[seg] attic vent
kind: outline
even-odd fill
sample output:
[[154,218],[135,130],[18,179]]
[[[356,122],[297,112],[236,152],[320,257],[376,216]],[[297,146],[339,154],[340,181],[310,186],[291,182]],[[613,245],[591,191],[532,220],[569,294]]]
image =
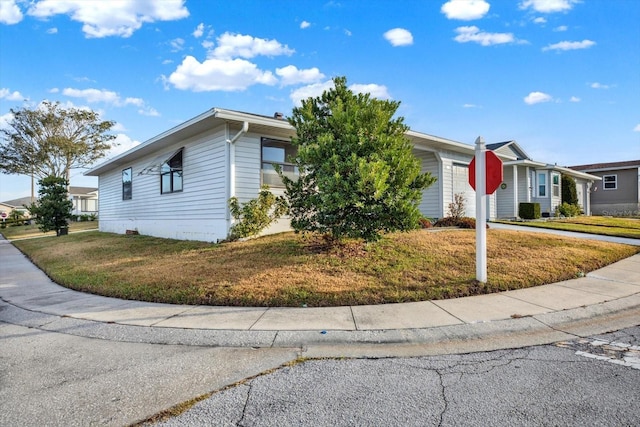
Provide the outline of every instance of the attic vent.
[[284,116],[283,113],[279,112],[275,112],[274,114],[274,118],[279,120],[283,120]]

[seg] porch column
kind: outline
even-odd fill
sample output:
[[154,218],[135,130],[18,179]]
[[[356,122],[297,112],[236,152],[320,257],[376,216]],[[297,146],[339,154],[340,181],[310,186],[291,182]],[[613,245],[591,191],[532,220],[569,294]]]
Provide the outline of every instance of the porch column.
[[518,206],[518,180],[517,165],[513,165],[512,167],[513,173],[513,184],[512,182],[513,188],[513,214],[512,216],[517,218],[519,213]]

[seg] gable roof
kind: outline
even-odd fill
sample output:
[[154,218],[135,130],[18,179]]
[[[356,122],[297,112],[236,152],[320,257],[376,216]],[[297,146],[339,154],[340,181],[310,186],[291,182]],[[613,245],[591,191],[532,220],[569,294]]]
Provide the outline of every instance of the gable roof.
[[606,163],[599,163],[583,165],[570,166],[571,169],[583,171],[592,171],[590,172],[599,171],[613,170],[620,169],[624,169],[636,167],[640,167],[640,160],[633,160],[631,161],[612,162]]
[[14,208],[22,208],[26,205],[30,205],[32,202],[31,197],[21,197],[23,198],[14,199],[2,202],[0,202],[4,205],[10,206]]
[[515,156],[517,160],[532,160],[529,156],[519,145],[515,140],[489,144],[485,145],[487,149],[495,152],[501,149],[501,153],[506,154],[506,149],[510,150]]
[[167,148],[174,144],[199,134],[207,130],[225,123],[242,128],[245,122],[250,132],[267,133],[285,138],[293,136],[295,130],[288,121],[284,120],[277,114],[273,117],[217,108],[213,108],[162,133],[138,145],[123,153],[108,160],[85,172],[85,176],[96,176],[115,167],[128,164],[132,161]]

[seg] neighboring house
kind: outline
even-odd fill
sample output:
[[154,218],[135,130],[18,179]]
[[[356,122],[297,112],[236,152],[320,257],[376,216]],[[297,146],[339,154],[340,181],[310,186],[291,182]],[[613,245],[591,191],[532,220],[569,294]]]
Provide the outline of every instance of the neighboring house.
[[5,201],[0,203],[0,214],[5,213],[9,217],[11,213],[15,210],[19,211],[25,218],[29,218],[30,214],[27,208],[33,200],[29,197],[24,197],[22,198]]
[[[486,144],[488,149],[503,157],[503,182],[496,192],[497,202],[497,217],[502,218],[518,218],[518,207],[520,202],[528,202],[539,203],[543,216],[553,216],[557,206],[561,204],[561,174],[570,176],[575,179],[578,202],[585,214],[590,215],[592,211],[590,192],[594,183],[601,179],[597,176],[579,171],[573,168],[561,167],[532,160],[520,146],[514,141],[508,141],[494,144]],[[509,158],[505,162],[504,157]]]
[[[81,187],[69,186],[69,196],[73,202],[72,214],[77,215],[83,215],[98,214],[98,188],[90,187]],[[24,197],[22,198],[16,199],[0,203],[0,213],[5,212],[8,214],[15,209],[21,211],[27,218],[31,215],[26,207],[32,203],[31,197]]]
[[573,166],[570,168],[601,177],[602,181],[596,183],[592,189],[591,198],[591,206],[594,214],[607,215],[638,215],[640,211],[640,160],[634,160],[630,161],[626,161]]
[[69,195],[73,203],[72,214],[77,215],[85,215],[98,214],[98,188],[90,187],[81,187],[69,186]]
[[[296,130],[279,114],[271,117],[229,110],[214,108],[129,150],[87,171],[85,175],[99,177],[100,230],[118,233],[135,230],[142,234],[168,238],[211,241],[226,239],[233,222],[227,203],[230,197],[236,196],[242,204],[257,197],[261,184],[267,184],[275,194],[283,194],[284,188],[272,165],[279,164],[284,172],[295,176],[296,170],[288,161],[296,149],[289,143]],[[466,196],[466,216],[475,216],[475,195],[468,183],[468,166],[474,154],[475,146],[408,130],[407,135],[414,147],[414,154],[421,160],[423,172],[429,172],[437,178],[437,182],[424,191],[420,209],[424,216],[435,218],[445,217],[455,194],[462,193]],[[488,198],[488,218],[499,217],[499,194]],[[290,228],[288,218],[283,218],[267,232],[283,231]],[[518,158],[505,149],[506,154],[498,152],[505,162],[519,162]],[[526,173],[519,178],[511,177],[517,189],[527,184]],[[510,210],[507,216],[517,216],[517,208]],[[530,165],[532,171],[542,164]]]

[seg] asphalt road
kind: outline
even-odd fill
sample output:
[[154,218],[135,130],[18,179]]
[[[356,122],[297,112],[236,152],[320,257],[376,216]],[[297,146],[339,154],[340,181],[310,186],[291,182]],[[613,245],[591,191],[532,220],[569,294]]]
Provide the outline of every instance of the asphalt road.
[[549,345],[458,355],[406,358],[328,360],[310,360],[260,376],[219,392],[178,417],[156,424],[160,426],[585,426],[640,426],[640,326],[613,333]]

